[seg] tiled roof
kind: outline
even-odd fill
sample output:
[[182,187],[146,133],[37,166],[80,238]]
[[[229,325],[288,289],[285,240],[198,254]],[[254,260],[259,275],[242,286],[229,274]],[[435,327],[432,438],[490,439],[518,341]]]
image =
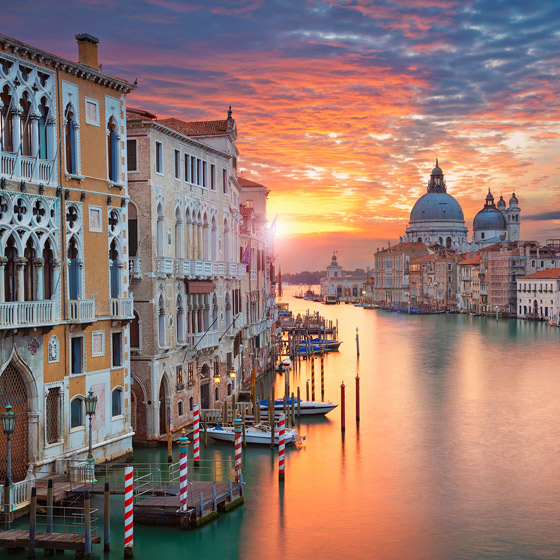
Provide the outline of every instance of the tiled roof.
[[157,115],[148,111],[141,109],[128,106],[126,109],[126,120],[128,121],[148,119],[152,120],[157,119]]
[[435,255],[433,254],[429,254],[414,260],[412,260],[411,259],[410,264],[414,264],[424,262],[430,262],[434,260],[435,259]]
[[549,268],[544,270],[520,277],[517,279],[560,279],[560,268]]
[[480,265],[480,255],[477,255],[462,261],[459,263],[461,266]]
[[427,252],[428,250],[427,246],[423,243],[419,242],[404,242],[393,246],[389,248],[386,248],[378,252],[381,253],[396,252],[418,252],[422,251]]
[[231,120],[231,126],[228,127],[228,123],[227,119],[214,121],[209,121],[187,122],[174,118],[170,118],[166,119],[157,119],[158,123],[184,135],[192,137],[201,136],[214,136],[223,135],[233,129],[234,119]]
[[238,182],[241,187],[252,187],[267,188],[263,185],[252,181],[240,176],[238,176]]

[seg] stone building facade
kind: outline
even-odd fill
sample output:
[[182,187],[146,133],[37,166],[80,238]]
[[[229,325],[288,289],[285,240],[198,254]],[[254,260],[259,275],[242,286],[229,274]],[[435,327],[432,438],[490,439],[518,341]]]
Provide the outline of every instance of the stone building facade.
[[167,430],[176,431],[191,422],[194,403],[206,408],[217,406],[238,389],[237,376],[239,345],[234,343],[247,323],[242,307],[241,282],[246,276],[245,267],[239,264],[241,215],[239,208],[240,189],[236,174],[236,128],[230,112],[227,120],[189,123],[174,119],[160,119],[147,111],[128,109],[128,167],[131,202],[136,219],[130,222],[131,239],[137,239],[131,251],[130,268],[135,294],[131,341],[133,388],[132,414],[138,442],[154,442],[165,436]]
[[[97,62],[97,39],[87,34],[77,35],[79,62],[70,61],[5,36],[0,35],[0,327],[0,409],[10,404],[17,415],[15,432],[12,438],[12,475],[15,482],[34,472],[52,472],[70,457],[85,458],[88,450],[88,434],[84,398],[90,388],[98,398],[92,433],[94,460],[107,460],[131,452],[132,439],[130,419],[129,322],[133,313],[128,274],[128,263],[125,95],[134,88],[128,82],[102,73]],[[6,473],[6,439],[0,435],[0,480]]]

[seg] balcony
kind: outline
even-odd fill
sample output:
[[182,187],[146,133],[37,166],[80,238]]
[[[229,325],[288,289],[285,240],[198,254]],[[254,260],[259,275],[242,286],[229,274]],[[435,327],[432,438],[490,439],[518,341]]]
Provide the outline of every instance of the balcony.
[[209,348],[218,346],[220,334],[216,331],[210,331],[206,333],[202,332],[203,333],[189,334],[188,337],[188,341],[193,350],[196,346],[196,350]]
[[141,258],[138,256],[134,257],[129,257],[129,275],[131,279],[142,279],[141,262]]
[[55,324],[55,302],[51,300],[42,300],[44,301],[14,302],[0,303],[0,329],[26,327],[35,327]]
[[191,261],[188,259],[175,259],[175,275],[182,277],[189,277],[191,274]]
[[134,318],[133,309],[133,298],[111,298],[110,302],[111,308],[111,316],[113,319],[117,319],[121,320],[126,319],[130,319]]
[[191,263],[191,275],[198,278],[205,279],[212,277],[213,266],[211,261],[193,260]]
[[69,300],[69,321],[76,323],[85,323],[95,321],[95,303],[94,299],[84,299],[82,300]]
[[158,257],[156,260],[156,273],[159,274],[172,275],[174,272],[174,259],[171,257]]
[[238,267],[237,263],[227,263],[227,277],[230,278],[236,278],[237,276]]
[[239,312],[235,318],[233,327],[231,328],[239,329],[244,327],[246,323],[246,319],[245,314],[244,312]]
[[226,267],[224,262],[214,262],[213,265],[213,275],[216,277],[222,277],[225,275],[225,271]]
[[247,278],[246,265],[239,263],[237,266],[237,277],[239,280],[243,280]]
[[0,175],[12,177],[15,179],[38,183],[51,184],[56,184],[56,170],[52,161],[47,161],[41,160],[28,156],[17,156],[17,154],[4,153],[0,153]]

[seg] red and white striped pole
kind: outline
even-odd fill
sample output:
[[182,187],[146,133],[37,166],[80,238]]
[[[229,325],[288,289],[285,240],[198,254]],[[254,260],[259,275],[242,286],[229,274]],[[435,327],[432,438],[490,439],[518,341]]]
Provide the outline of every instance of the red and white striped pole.
[[199,466],[200,460],[199,434],[200,429],[199,410],[199,405],[195,404],[193,407],[193,425],[194,433],[193,440],[194,462],[194,467]]
[[235,430],[235,478],[237,482],[241,482],[242,462],[242,419],[238,417],[234,420]]
[[285,414],[281,412],[279,420],[279,448],[278,446],[279,454],[279,479],[284,481],[285,473]]
[[125,513],[124,517],[125,529],[124,552],[124,558],[133,558],[133,467],[126,466],[125,469]]
[[187,453],[189,440],[186,436],[184,428],[181,437],[178,439],[179,449],[180,477],[180,512],[187,512],[188,508],[187,497],[188,499],[188,468]]

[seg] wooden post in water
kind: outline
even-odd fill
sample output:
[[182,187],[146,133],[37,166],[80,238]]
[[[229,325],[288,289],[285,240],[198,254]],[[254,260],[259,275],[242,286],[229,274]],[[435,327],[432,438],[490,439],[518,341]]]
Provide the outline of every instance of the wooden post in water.
[[242,440],[243,448],[246,448],[246,433],[245,414],[245,408],[244,405],[241,412],[242,426]]
[[203,413],[203,420],[204,438],[204,442],[206,448],[207,446],[207,423],[206,416],[207,412],[205,410]]
[[359,375],[356,375],[356,421],[359,422],[360,420],[360,380]]
[[172,450],[172,435],[171,430],[169,424],[167,427],[167,459],[169,463],[173,463]]
[[292,391],[291,396],[291,426],[294,427],[295,425],[295,403],[294,394]]
[[28,546],[29,550],[28,557],[29,559],[35,558],[35,546],[36,524],[37,503],[36,488],[34,485],[31,491],[30,513],[29,528],[29,541]]
[[11,501],[10,482],[7,476],[4,485],[4,501],[3,499],[4,507],[4,528],[7,532],[11,527],[10,517],[11,511]]
[[105,481],[104,490],[104,552],[110,551],[110,494],[109,483]]
[[85,551],[84,558],[87,560],[91,560],[92,556],[92,549],[91,516],[91,508],[90,495],[88,490],[86,489],[84,499],[84,529],[85,547]]
[[321,355],[320,353],[321,359],[321,399],[324,403],[324,348],[322,344],[321,349]]
[[[269,400],[269,412],[271,420],[270,422],[271,432],[271,449],[273,449],[275,445],[275,415],[274,400]],[[274,392],[273,395],[274,397]]]
[[[53,483],[52,479],[49,479],[47,489],[47,514],[46,533],[52,533],[53,529]],[[45,554],[48,552],[45,550]]]
[[284,396],[283,401],[283,412],[285,419],[287,425],[289,422],[289,417],[287,405],[287,398],[288,397]]
[[360,328],[356,327],[356,342],[357,358],[359,359],[360,354],[359,345],[359,329]]
[[297,415],[299,419],[301,416],[301,403],[300,392],[300,388],[298,385],[297,390]]
[[227,425],[228,421],[228,410],[227,403],[228,402],[224,401],[222,407],[222,422],[224,426]]
[[231,404],[232,416],[231,414],[232,421],[232,423],[237,416],[236,405],[236,401],[235,394],[232,394],[232,400]]
[[308,401],[310,400],[309,389],[309,380],[306,380],[306,400]]
[[258,425],[259,424],[261,420],[261,416],[260,401],[257,401],[255,412],[255,421]]
[[341,387],[341,431],[345,431],[345,387],[344,382],[342,382]]

